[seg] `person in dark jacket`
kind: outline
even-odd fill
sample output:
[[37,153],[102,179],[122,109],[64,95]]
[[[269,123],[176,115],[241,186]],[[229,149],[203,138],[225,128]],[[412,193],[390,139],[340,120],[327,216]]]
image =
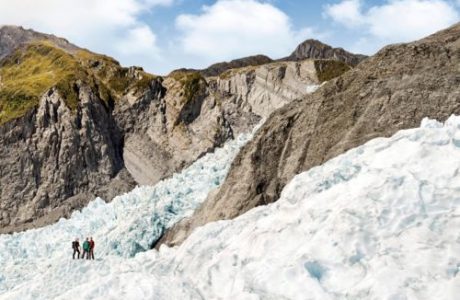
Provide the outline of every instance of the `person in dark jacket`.
[[86,254],[86,259],[89,259],[89,255],[90,245],[89,240],[87,237],[85,241],[83,244],[83,254],[81,258],[84,259]]
[[89,243],[89,258],[93,260],[94,260],[94,248],[95,244],[92,237],[91,236]]
[[79,239],[77,238],[76,237],[75,241],[72,242],[73,254],[73,259],[75,259],[75,254],[77,254],[77,259],[81,258],[80,257],[80,248]]

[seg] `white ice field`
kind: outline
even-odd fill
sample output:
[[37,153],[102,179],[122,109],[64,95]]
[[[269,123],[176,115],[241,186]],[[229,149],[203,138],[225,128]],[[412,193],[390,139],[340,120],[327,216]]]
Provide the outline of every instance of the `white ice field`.
[[[386,299],[390,300],[415,299],[460,299],[460,117],[452,117],[444,124],[425,119],[420,128],[402,131],[389,138],[375,139],[320,166],[298,175],[286,186],[279,202],[254,209],[234,220],[211,223],[197,230],[179,247],[145,251],[151,242],[164,228],[191,212],[224,177],[235,154],[249,136],[242,137],[198,161],[180,174],[151,188],[138,188],[108,204],[96,200],[71,218],[44,228],[17,234],[0,236],[0,299]],[[72,261],[70,245],[75,236],[84,237],[91,234],[96,239],[96,261]]]

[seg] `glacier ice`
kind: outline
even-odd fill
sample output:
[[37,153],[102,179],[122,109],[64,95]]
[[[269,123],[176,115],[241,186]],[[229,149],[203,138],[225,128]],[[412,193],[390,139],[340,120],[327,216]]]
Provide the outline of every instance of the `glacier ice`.
[[62,218],[56,224],[42,228],[9,235],[0,235],[0,294],[32,278],[38,272],[51,266],[56,262],[66,261],[69,257],[71,241],[78,237],[82,240],[86,237],[92,236],[96,242],[95,253],[96,257],[105,257],[118,256],[126,258],[134,256],[138,252],[149,250],[153,242],[159,238],[164,230],[182,218],[191,215],[195,208],[203,201],[211,190],[219,186],[227,173],[233,159],[243,145],[252,137],[252,133],[239,135],[236,139],[228,142],[222,148],[218,148],[212,153],[206,155],[180,173],[160,182],[154,186],[141,186],[126,194],[117,197],[109,204],[98,198],[89,203],[87,207],[73,213],[69,219]]
[[[280,200],[273,204],[256,208],[233,220],[213,222],[199,228],[179,247],[139,252],[123,246],[120,251],[109,246],[97,248],[100,259],[93,261],[71,261],[70,256],[70,242],[73,236],[86,234],[93,229],[100,233],[96,240],[101,244],[115,237],[122,243],[139,238],[139,246],[144,248],[144,234],[136,235],[137,230],[144,231],[150,220],[136,222],[136,218],[115,218],[115,208],[95,201],[87,209],[67,220],[43,229],[7,236],[0,236],[0,258],[2,265],[0,280],[0,299],[314,299],[458,299],[460,292],[460,117],[451,116],[444,124],[431,120],[424,120],[420,128],[401,131],[390,138],[378,138],[297,176],[284,188]],[[132,196],[121,196],[129,206],[137,206],[128,215],[142,214],[145,204],[138,189]],[[159,215],[166,224],[175,217],[161,215],[169,210],[162,203]],[[78,229],[92,210],[95,222]],[[58,242],[45,249],[49,239]],[[165,191],[172,185],[172,181],[164,186]]]

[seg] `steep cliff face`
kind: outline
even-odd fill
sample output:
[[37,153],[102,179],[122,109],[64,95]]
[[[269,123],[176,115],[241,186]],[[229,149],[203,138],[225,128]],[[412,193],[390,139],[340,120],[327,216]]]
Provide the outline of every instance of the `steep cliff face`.
[[345,64],[327,60],[292,62],[278,62],[265,65],[230,70],[218,77],[205,77],[199,72],[176,72],[164,78],[145,73],[140,67],[123,68],[113,59],[81,49],[64,40],[20,28],[9,27],[0,31],[12,41],[0,40],[5,57],[0,60],[0,141],[3,145],[0,149],[0,234],[48,224],[82,207],[97,196],[109,201],[116,195],[127,191],[137,185],[153,184],[179,171],[237,134],[251,130],[262,118],[266,118],[272,111],[309,92],[312,87],[350,69]]
[[250,130],[263,118],[268,117],[270,113],[295,99],[299,98],[312,91],[320,84],[323,77],[323,65],[332,63],[334,71],[342,73],[350,68],[341,62],[308,60],[301,62],[291,62],[267,64],[262,66],[233,69],[217,77],[203,77],[197,72],[176,72],[162,81],[165,96],[156,101],[147,103],[141,100],[123,101],[115,108],[115,115],[125,133],[123,153],[124,163],[138,184],[153,184],[188,165],[199,157],[217,147],[236,135]]
[[151,185],[187,166],[201,156],[219,146],[233,136],[233,130],[244,131],[254,126],[258,118],[255,114],[240,112],[242,122],[238,124],[229,124],[221,105],[217,105],[214,97],[210,91],[206,80],[197,73],[186,73],[163,79],[161,84],[162,96],[156,101],[149,101],[149,98],[137,98],[130,96],[115,108],[114,115],[124,134],[123,160],[125,165],[138,184],[145,185]]
[[312,91],[325,81],[335,77],[349,70],[351,68],[343,63],[338,61],[322,60],[305,60],[297,62],[276,62],[257,67],[249,67],[238,69],[233,69],[224,73],[216,79],[217,90],[224,95],[232,95],[233,99],[249,106],[252,112],[264,118],[268,117],[270,113],[295,99],[297,99]]
[[1,232],[6,232],[26,228],[25,224],[34,225],[46,224],[57,220],[60,216],[67,215],[73,208],[79,208],[96,194],[108,199],[129,189],[134,183],[127,172],[123,170],[122,149],[122,135],[114,123],[110,112],[88,87],[81,86],[79,92],[80,103],[75,113],[69,108],[57,90],[52,89],[42,97],[37,108],[30,111],[24,116],[0,126],[0,171],[1,213],[0,218]]
[[460,114],[460,23],[448,29],[416,42],[385,47],[374,56],[361,63],[354,69],[327,83],[316,92],[297,101],[293,101],[272,114],[250,143],[244,147],[235,160],[225,182],[218,191],[212,194],[193,216],[180,222],[166,233],[157,245],[165,244],[174,245],[184,240],[196,227],[215,220],[233,218],[256,206],[269,203],[277,200],[283,187],[295,175],[376,137],[388,137],[398,130],[418,126],[424,116],[444,121],[451,114]]

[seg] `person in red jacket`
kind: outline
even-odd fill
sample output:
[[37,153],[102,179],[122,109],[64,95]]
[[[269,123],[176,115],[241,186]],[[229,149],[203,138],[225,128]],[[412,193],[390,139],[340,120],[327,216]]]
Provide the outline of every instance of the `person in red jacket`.
[[89,253],[89,259],[90,259],[94,260],[94,250],[95,244],[92,237],[91,237],[89,242],[90,246]]

